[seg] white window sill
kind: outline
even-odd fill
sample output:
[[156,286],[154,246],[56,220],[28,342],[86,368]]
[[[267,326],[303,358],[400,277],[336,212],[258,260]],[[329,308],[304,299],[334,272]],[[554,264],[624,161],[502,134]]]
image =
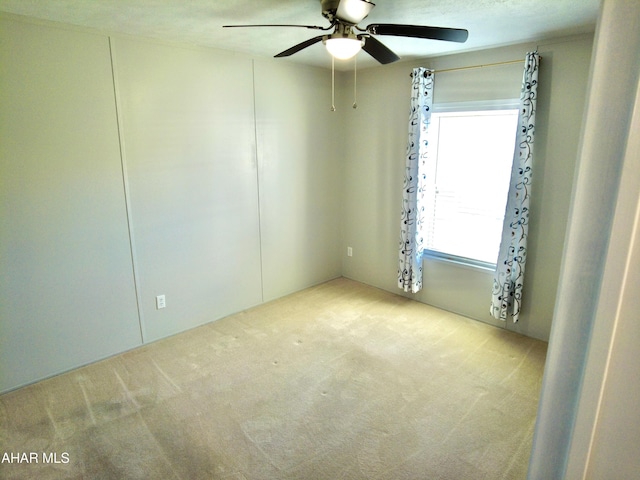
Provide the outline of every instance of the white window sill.
[[497,265],[466,258],[454,256],[433,251],[426,250],[423,255],[423,259],[428,259],[434,261],[445,263],[472,269],[477,271],[478,270],[494,273]]

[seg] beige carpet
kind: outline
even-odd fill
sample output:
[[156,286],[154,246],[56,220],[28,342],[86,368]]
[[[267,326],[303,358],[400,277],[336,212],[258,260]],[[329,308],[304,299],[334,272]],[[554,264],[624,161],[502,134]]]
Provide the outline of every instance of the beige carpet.
[[525,479],[547,344],[393,295],[346,279],[337,279],[156,343],[0,396],[1,479],[328,479]]

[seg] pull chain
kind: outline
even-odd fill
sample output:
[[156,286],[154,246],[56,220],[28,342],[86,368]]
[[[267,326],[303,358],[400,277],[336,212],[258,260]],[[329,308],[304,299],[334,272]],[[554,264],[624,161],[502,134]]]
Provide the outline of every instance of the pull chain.
[[352,107],[353,109],[357,109],[357,101],[356,103],[357,97],[357,54],[354,58],[354,101]]
[[335,104],[335,60],[333,56],[332,57],[332,79],[331,77],[332,83],[332,102],[331,109],[329,109],[333,112],[336,111]]

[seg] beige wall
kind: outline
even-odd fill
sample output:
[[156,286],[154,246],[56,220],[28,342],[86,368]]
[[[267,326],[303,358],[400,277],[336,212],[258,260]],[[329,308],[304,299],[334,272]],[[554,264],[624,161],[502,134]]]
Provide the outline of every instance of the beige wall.
[[265,302],[300,289],[301,285],[309,285],[340,275],[341,265],[340,250],[341,242],[340,229],[342,179],[341,172],[340,143],[336,141],[335,117],[330,110],[325,97],[318,92],[329,92],[331,78],[326,70],[305,68],[268,59],[255,61],[256,122],[259,171],[261,238],[263,255],[262,270]]
[[[167,44],[120,36],[114,37],[59,25],[27,22],[10,15],[1,17],[1,157],[2,201],[0,323],[0,391],[5,391],[187,329],[340,275],[340,169],[329,110],[318,100],[317,91],[330,91],[331,80],[326,71],[213,50]],[[166,295],[166,309],[156,310],[155,296]]]
[[118,139],[118,131],[107,37],[8,21],[0,21],[0,189],[2,213],[0,219],[0,392],[139,345],[141,338],[136,302]]
[[[464,315],[544,340],[549,337],[579,138],[591,54],[592,36],[581,36],[543,42],[448,56],[366,70],[358,74],[358,110],[346,113],[350,153],[346,159],[343,270],[345,276],[397,293],[396,278],[402,177],[408,116],[410,73],[414,66],[425,66],[441,70],[522,59],[527,51],[538,49],[542,59],[539,80],[534,179],[531,209],[528,262],[526,271],[523,310],[518,324],[497,322],[488,314],[493,272],[436,260],[425,260],[423,290],[411,297]],[[434,103],[519,98],[523,63],[482,68],[435,73]],[[346,104],[352,89],[350,76],[345,74],[347,97],[342,101]],[[346,257],[346,246],[353,247],[353,257]]]
[[[130,222],[143,328],[144,341],[151,341],[190,328],[261,302],[260,255],[252,86],[252,63],[250,59],[217,52],[163,45],[127,38],[112,39],[116,86],[130,213]],[[155,306],[155,296],[166,294],[167,308],[158,311]]]

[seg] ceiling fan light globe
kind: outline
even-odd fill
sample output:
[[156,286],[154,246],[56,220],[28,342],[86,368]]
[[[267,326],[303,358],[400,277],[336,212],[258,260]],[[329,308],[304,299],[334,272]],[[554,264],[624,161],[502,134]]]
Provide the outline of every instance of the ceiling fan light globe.
[[333,57],[344,60],[351,58],[357,54],[362,49],[362,40],[356,38],[342,37],[337,38],[329,38],[324,41],[326,48]]

